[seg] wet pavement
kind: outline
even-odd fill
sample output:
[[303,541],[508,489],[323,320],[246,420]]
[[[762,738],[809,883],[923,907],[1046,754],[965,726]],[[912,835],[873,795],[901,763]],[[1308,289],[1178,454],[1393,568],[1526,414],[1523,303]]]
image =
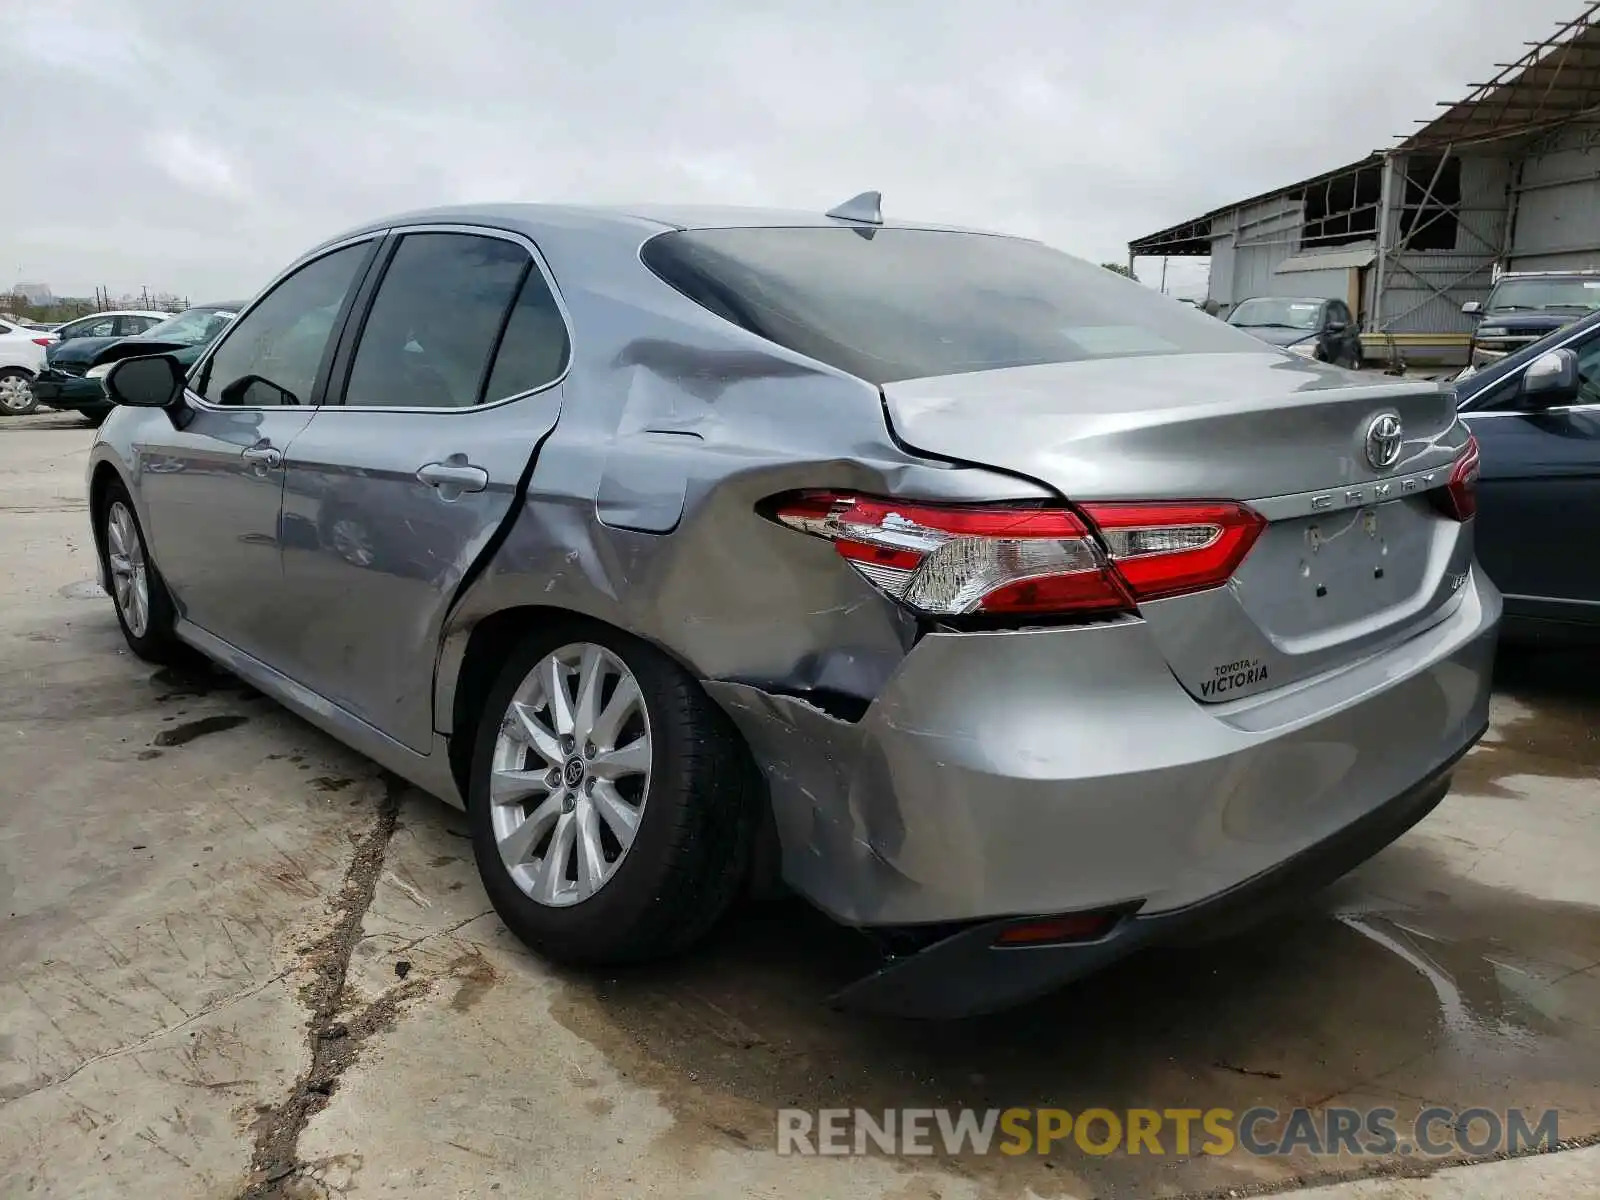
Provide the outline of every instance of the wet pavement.
[[[792,901],[745,910],[702,951],[677,964],[597,976],[555,971],[520,948],[487,910],[458,812],[397,783],[258,695],[204,669],[161,673],[123,652],[109,603],[96,593],[80,486],[87,430],[46,416],[0,426],[0,553],[22,566],[0,590],[0,1067],[0,1196],[65,1196],[594,1196],[1131,1197],[1220,1194],[1414,1166],[1408,1159],[1085,1154],[1068,1142],[1050,1154],[812,1159],[774,1155],[776,1109],[1047,1106],[1069,1109],[1394,1107],[1404,1122],[1425,1106],[1557,1109],[1562,1140],[1595,1140],[1600,1121],[1600,659],[1504,654],[1488,740],[1461,765],[1451,797],[1416,830],[1330,891],[1238,939],[1148,952],[1021,1011],[960,1023],[897,1022],[833,1013],[823,999],[872,964],[863,942]],[[1561,1195],[1600,1194],[1600,1158],[1567,1152]],[[1539,1194],[1486,1176],[1482,1195]]]

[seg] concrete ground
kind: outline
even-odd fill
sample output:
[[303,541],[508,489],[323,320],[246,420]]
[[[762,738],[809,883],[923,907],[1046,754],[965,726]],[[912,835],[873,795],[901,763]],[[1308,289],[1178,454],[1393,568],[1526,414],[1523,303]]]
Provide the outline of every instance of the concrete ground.
[[1304,911],[1235,942],[1145,956],[1018,1013],[951,1026],[870,1021],[826,1011],[819,1001],[860,966],[857,941],[792,903],[744,913],[702,953],[681,964],[601,977],[558,972],[519,948],[487,909],[458,813],[401,784],[248,689],[206,670],[156,670],[126,652],[108,600],[97,592],[81,475],[91,431],[69,416],[42,414],[0,426],[0,780],[0,1197],[773,1196],[927,1198],[1236,1195],[1366,1174],[1316,1197],[1600,1196],[1600,1149],[1579,1149],[1416,1177],[1417,1160],[1088,1155],[814,1159],[774,1154],[778,1107],[1016,1106],[1232,1108],[1352,1105],[1559,1108],[1562,1139],[1587,1143],[1600,1134],[1600,694],[1590,662],[1506,658],[1490,739],[1464,763],[1448,802],[1412,833]]

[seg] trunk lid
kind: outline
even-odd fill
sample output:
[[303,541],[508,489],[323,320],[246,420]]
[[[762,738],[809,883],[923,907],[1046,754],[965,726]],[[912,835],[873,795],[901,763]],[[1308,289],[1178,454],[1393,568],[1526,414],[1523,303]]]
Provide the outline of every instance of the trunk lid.
[[[1262,352],[1084,360],[887,383],[882,388],[889,424],[903,444],[930,454],[1007,470],[1048,485],[1070,500],[1228,499],[1248,503],[1270,522],[1227,586],[1143,604],[1141,610],[1177,678],[1198,700],[1231,701],[1328,670],[1413,635],[1448,615],[1471,565],[1471,528],[1442,515],[1430,501],[1469,436],[1456,417],[1453,394],[1436,383],[1358,376]],[[1387,414],[1401,422],[1398,454],[1392,465],[1374,465],[1366,450],[1372,422]]]

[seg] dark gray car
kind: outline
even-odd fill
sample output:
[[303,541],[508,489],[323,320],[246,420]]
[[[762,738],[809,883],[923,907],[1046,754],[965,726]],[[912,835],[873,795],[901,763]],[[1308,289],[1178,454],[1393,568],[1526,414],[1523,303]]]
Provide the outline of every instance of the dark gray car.
[[1268,343],[1316,360],[1355,369],[1363,364],[1363,355],[1359,326],[1343,301],[1310,297],[1258,297],[1243,301],[1229,313],[1228,323]]
[[870,196],[830,213],[513,206],[439,210],[376,222],[313,250],[254,301],[190,372],[160,355],[119,362],[106,379],[117,408],[91,451],[88,496],[105,579],[134,652],[158,661],[187,643],[404,777],[467,809],[484,888],[509,927],[544,954],[605,964],[670,954],[698,940],[768,864],[799,894],[884,947],[886,965],[840,999],[883,1011],[961,1014],[1033,995],[1141,945],[1326,882],[1380,848],[1439,802],[1452,766],[1485,729],[1499,595],[1472,566],[1474,448],[1448,391],[1432,383],[1358,378],[1284,353],[1109,272],[1022,239],[880,220]]

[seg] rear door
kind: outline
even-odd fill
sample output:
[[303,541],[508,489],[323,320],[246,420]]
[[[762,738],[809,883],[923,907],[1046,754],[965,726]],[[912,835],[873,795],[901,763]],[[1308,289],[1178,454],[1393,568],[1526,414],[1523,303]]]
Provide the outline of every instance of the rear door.
[[1576,404],[1529,411],[1520,400],[1521,370],[1497,385],[1462,415],[1479,440],[1482,458],[1476,551],[1485,570],[1505,595],[1508,609],[1515,614],[1557,620],[1600,621],[1600,556],[1587,551],[1589,533],[1600,520],[1600,334],[1600,330],[1571,345],[1578,355],[1581,390]]
[[358,319],[351,321],[334,366],[330,400],[285,456],[285,572],[298,631],[290,661],[281,669],[384,733],[420,753],[431,749],[433,672],[439,629],[467,572],[506,520],[537,446],[556,424],[569,351],[566,322],[553,286],[531,242],[511,234],[474,227],[437,226],[404,230],[391,237]]

